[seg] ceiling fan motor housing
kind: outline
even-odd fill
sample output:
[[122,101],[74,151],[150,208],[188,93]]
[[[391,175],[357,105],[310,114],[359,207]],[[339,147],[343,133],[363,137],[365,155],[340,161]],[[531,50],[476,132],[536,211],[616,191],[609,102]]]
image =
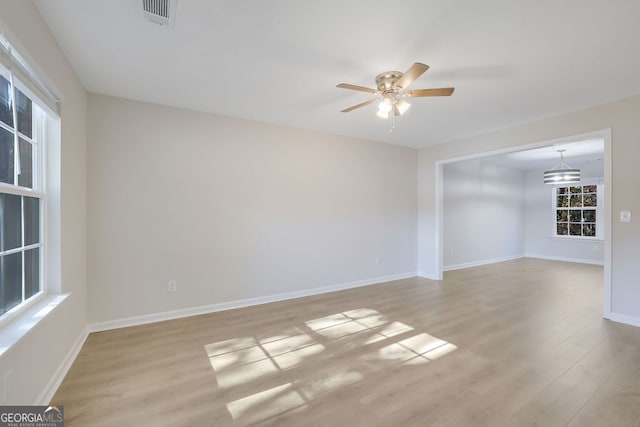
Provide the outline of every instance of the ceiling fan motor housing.
[[403,76],[403,73],[398,71],[391,71],[382,73],[377,76],[375,80],[377,85],[377,89],[383,92],[388,91],[394,90],[393,87],[396,82]]

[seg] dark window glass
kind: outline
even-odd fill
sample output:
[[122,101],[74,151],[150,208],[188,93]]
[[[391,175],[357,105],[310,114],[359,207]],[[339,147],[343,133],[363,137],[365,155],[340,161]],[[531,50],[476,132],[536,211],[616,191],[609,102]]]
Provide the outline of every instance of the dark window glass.
[[0,281],[3,285],[0,289],[0,314],[4,313],[22,302],[22,253],[18,252],[10,255],[0,256]]
[[569,213],[569,221],[572,222],[581,222],[582,220],[582,211],[580,210],[570,210]]
[[592,207],[597,206],[597,195],[595,194],[586,194],[588,195],[584,195],[584,206],[587,207]]
[[33,164],[32,159],[33,155],[32,150],[32,144],[20,138],[19,143],[20,165],[20,173],[18,176],[18,185],[24,187],[33,188]]
[[597,191],[597,186],[595,185],[590,185],[588,186],[584,186],[583,188],[583,192],[586,193],[596,193]]
[[24,206],[24,210],[25,246],[35,244],[40,242],[40,217],[39,213],[40,201],[39,199],[25,196],[23,202]]
[[28,97],[18,90],[16,90],[16,100],[17,114],[18,128],[19,132],[25,135],[30,138],[32,138],[32,101]]
[[563,195],[565,196],[558,196],[557,199],[557,207],[568,207],[569,205],[569,196]]
[[0,75],[0,120],[9,126],[13,128],[13,117],[10,92],[11,93],[10,83],[7,79]]
[[566,210],[558,210],[557,212],[557,216],[556,220],[559,222],[567,222],[568,220],[568,211]]
[[561,188],[557,188],[557,194],[560,195],[568,194],[568,188],[564,187],[559,187]]
[[569,226],[569,234],[573,236],[581,236],[582,234],[582,224],[575,224],[571,223]]
[[27,251],[25,251],[25,300],[29,298],[40,291],[39,274],[39,267],[40,263],[39,256],[39,248],[35,248]]
[[14,184],[14,134],[0,127],[0,182],[11,184]]
[[582,187],[570,187],[570,192],[573,194],[577,194],[582,193]]
[[570,206],[573,207],[582,207],[582,196],[580,195],[572,195],[570,201]]
[[568,224],[566,223],[557,223],[557,234],[560,235],[567,235],[568,233]]
[[583,213],[583,221],[586,222],[591,222],[595,223],[596,221],[596,210],[584,210]]
[[595,224],[584,224],[583,227],[583,234],[584,236],[595,237],[596,235],[596,229]]
[[9,194],[0,194],[0,251],[4,251],[16,248],[21,246],[21,236],[22,232],[21,219],[21,196]]

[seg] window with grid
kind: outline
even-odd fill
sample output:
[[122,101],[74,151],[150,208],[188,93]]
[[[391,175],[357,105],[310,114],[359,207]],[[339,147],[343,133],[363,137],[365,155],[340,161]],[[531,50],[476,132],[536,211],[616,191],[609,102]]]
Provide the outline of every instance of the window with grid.
[[43,228],[42,224],[44,200],[43,165],[45,113],[29,95],[29,91],[14,78],[8,69],[1,67],[0,72],[0,316],[18,307],[43,290]]
[[602,217],[601,213],[602,195],[602,185],[583,185],[559,186],[554,188],[554,201],[555,235],[559,237],[590,238],[598,239],[602,238],[601,233],[601,229]]

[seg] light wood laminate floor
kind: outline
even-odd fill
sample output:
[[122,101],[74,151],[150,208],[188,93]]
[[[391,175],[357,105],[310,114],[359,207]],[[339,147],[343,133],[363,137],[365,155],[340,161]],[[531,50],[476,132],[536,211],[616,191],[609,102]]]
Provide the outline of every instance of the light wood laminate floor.
[[602,320],[602,267],[523,258],[519,260],[449,272],[442,282],[416,278],[271,304],[91,334],[51,403],[65,406],[66,426],[225,426],[236,425],[321,426],[640,426],[640,329]]

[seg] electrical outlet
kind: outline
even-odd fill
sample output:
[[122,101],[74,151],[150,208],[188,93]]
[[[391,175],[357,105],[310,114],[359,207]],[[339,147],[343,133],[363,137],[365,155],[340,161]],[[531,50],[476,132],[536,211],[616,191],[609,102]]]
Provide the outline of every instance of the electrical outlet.
[[177,281],[173,280],[170,280],[168,283],[167,292],[171,293],[177,291]]

